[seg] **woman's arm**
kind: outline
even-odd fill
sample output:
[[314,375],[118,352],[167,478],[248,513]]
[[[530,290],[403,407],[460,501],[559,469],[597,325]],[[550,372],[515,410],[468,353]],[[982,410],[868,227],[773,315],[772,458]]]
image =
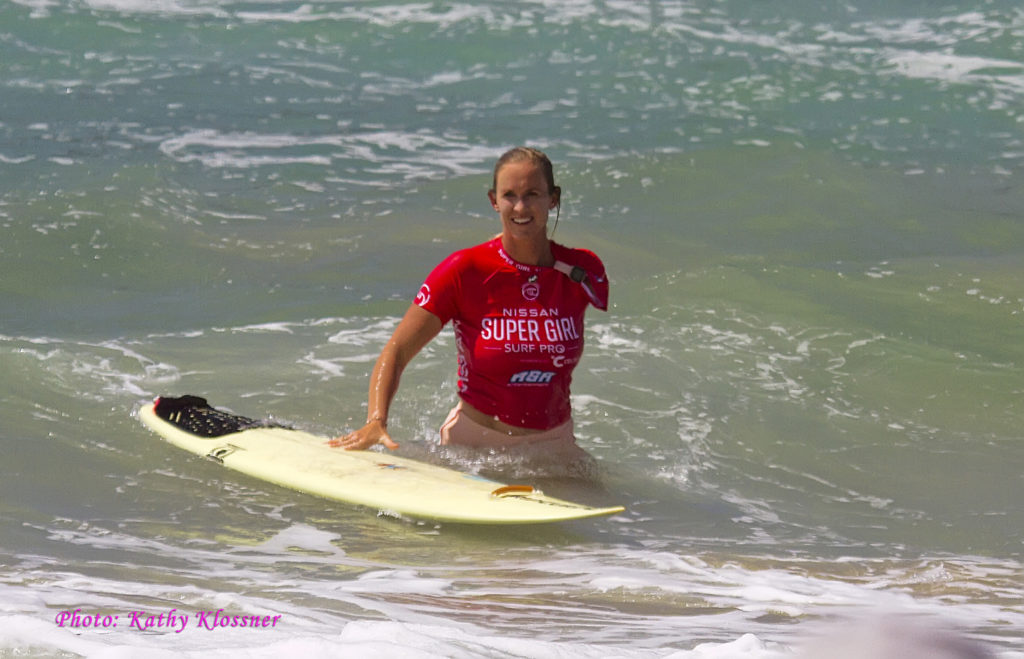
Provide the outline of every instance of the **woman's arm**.
[[411,305],[377,360],[370,379],[368,402],[367,422],[362,428],[329,441],[329,445],[352,450],[366,449],[379,442],[391,450],[398,447],[387,432],[387,422],[390,405],[397,391],[402,372],[414,356],[439,333],[444,325],[438,317],[416,305]]

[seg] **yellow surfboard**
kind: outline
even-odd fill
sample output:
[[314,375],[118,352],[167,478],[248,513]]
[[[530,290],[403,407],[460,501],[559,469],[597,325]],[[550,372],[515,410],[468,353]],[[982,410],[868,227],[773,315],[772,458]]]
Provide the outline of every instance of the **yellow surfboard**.
[[555,522],[616,514],[625,510],[621,506],[598,508],[549,497],[529,485],[509,485],[428,463],[376,451],[348,451],[326,445],[326,438],[267,422],[241,417],[211,407],[200,397],[186,396],[179,398],[162,397],[140,409],[139,417],[149,428],[174,445],[248,475],[309,494],[414,518],[471,524],[527,524]]

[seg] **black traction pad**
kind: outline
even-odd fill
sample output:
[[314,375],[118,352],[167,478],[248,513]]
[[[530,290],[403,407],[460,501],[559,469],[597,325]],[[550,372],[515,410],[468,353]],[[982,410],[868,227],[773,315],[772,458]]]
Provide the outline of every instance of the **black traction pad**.
[[179,397],[160,397],[155,401],[154,412],[158,417],[187,432],[200,437],[212,438],[227,435],[254,428],[287,427],[270,421],[252,419],[213,408],[204,398],[192,394]]

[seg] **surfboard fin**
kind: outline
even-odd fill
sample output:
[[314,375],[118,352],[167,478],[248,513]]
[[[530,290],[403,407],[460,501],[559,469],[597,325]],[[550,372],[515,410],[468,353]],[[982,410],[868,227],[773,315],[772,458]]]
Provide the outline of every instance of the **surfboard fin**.
[[178,397],[158,397],[153,409],[157,416],[183,430],[199,437],[214,438],[254,428],[287,427],[270,421],[254,419],[229,413],[210,406],[205,398],[192,395]]

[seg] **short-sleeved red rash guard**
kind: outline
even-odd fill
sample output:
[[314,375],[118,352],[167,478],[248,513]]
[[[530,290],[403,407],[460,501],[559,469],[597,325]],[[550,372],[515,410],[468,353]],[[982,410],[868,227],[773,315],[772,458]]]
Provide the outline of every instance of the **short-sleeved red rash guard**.
[[[515,261],[504,250],[499,236],[489,242],[452,253],[429,274],[414,302],[440,318],[443,323],[453,322],[458,354],[458,394],[473,407],[512,426],[544,430],[563,424],[571,418],[569,394],[571,375],[583,352],[583,317],[588,304],[607,310],[608,285],[602,261],[590,251],[550,244],[559,268],[526,265]],[[575,267],[575,278],[568,274]],[[580,282],[581,270],[587,274]]]

